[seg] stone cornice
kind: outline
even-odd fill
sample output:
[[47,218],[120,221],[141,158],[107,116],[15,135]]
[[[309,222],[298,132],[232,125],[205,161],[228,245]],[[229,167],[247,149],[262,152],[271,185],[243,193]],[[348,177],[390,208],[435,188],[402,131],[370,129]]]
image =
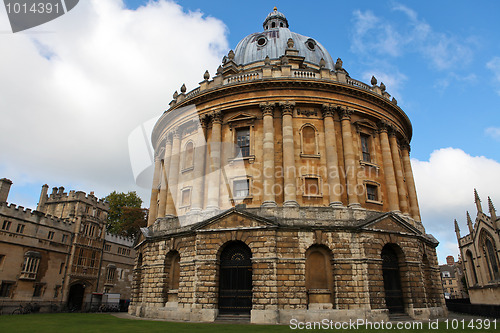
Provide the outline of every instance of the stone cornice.
[[[314,79],[266,78],[257,80],[224,86],[219,86],[215,88],[205,90],[196,95],[181,102],[172,107],[161,116],[153,131],[152,138],[153,143],[158,140],[167,123],[176,117],[183,107],[196,103],[196,104],[203,103],[220,98],[222,96],[228,96],[256,90],[265,91],[280,89],[312,89],[315,91],[319,91],[335,93],[351,96],[355,96],[380,107],[399,120],[404,128],[405,135],[403,137],[409,140],[412,135],[412,128],[411,123],[408,117],[401,108],[385,98],[373,92],[354,86],[334,81]],[[325,104],[325,98],[322,98],[322,104]]]

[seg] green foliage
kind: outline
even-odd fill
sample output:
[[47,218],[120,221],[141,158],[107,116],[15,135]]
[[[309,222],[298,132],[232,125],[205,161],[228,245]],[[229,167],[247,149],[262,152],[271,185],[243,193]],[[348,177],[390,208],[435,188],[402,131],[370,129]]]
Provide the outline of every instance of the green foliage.
[[126,193],[114,191],[104,198],[109,202],[110,208],[107,220],[107,230],[108,232],[125,236],[132,237],[138,233],[140,227],[146,226],[147,222],[146,217],[146,210],[141,209],[142,199],[133,191]]

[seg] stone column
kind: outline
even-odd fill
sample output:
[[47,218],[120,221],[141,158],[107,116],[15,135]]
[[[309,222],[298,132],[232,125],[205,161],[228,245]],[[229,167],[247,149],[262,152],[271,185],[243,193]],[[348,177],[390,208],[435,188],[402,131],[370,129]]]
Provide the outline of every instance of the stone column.
[[207,149],[204,125],[205,118],[200,118],[200,122],[198,125],[196,140],[196,144],[194,158],[194,168],[193,172],[194,180],[192,196],[192,206],[191,210],[193,213],[201,211],[203,207],[204,190],[205,182],[205,171],[206,149]]
[[274,111],[274,103],[261,103],[260,105],[263,115],[263,188],[263,199],[262,206],[267,207],[273,207],[277,206],[274,192],[275,178],[275,170],[274,129],[273,113]]
[[207,207],[208,210],[215,210],[219,209],[220,183],[221,154],[222,128],[222,111],[217,111],[212,113],[212,127],[210,147],[210,172],[208,182]]
[[388,136],[388,132],[389,124],[385,121],[381,121],[379,124],[379,132],[381,144],[383,163],[384,172],[388,197],[388,203],[390,211],[399,211],[399,202],[398,193],[394,168]]
[[353,148],[353,141],[351,127],[351,116],[353,111],[348,109],[347,107],[340,107],[338,109],[341,117],[342,133],[344,156],[344,164],[347,183],[348,207],[360,207],[356,190],[357,180],[357,170],[354,151]]
[[417,196],[416,189],[413,176],[409,153],[410,151],[410,146],[408,142],[403,142],[401,151],[402,155],[404,172],[407,184],[408,190],[408,194],[410,205],[410,214],[416,221],[420,222],[421,220]]
[[160,196],[158,212],[158,217],[165,217],[168,188],[168,174],[170,166],[171,155],[172,151],[172,140],[171,136],[167,135],[167,138],[163,162],[163,166],[161,174],[161,183]]
[[157,217],[158,204],[158,200],[159,188],[158,190],[161,168],[161,161],[159,157],[156,157],[154,165],[154,175],[152,185],[149,214],[148,219],[148,226],[152,225],[156,219]]
[[409,214],[408,202],[407,197],[407,192],[405,180],[402,168],[401,158],[400,157],[398,144],[396,136],[396,131],[392,130],[389,136],[390,147],[394,165],[394,169],[396,178],[397,190],[398,188],[399,202],[401,212],[407,215]]
[[295,103],[291,102],[280,102],[280,105],[282,113],[282,125],[283,147],[283,163],[284,191],[284,199],[283,206],[288,207],[298,207],[298,204],[296,200],[296,181],[295,158],[293,134],[293,121],[292,116]]
[[179,161],[180,163],[180,149],[181,139],[180,141],[181,133],[178,127],[172,130],[172,147],[169,170],[168,175],[168,188],[167,195],[166,210],[165,214],[170,217],[175,216],[176,212],[175,202],[178,197],[177,189],[177,185],[179,180],[180,172],[179,167],[180,169]]
[[337,155],[336,137],[334,121],[334,110],[332,106],[328,105],[323,105],[322,112],[324,124],[325,138],[325,144],[327,168],[327,177],[329,188],[330,207],[342,206],[341,197],[341,189],[339,173],[338,154]]

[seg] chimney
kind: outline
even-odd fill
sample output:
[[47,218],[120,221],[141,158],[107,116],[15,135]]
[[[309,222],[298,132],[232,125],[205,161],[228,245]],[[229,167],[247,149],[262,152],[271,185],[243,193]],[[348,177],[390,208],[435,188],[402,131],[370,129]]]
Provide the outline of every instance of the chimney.
[[64,192],[64,188],[62,185],[60,188],[59,186],[58,193],[59,194],[61,194],[61,196]]
[[6,203],[9,194],[10,188],[12,184],[12,181],[8,179],[4,178],[0,179],[0,203]]
[[446,257],[447,265],[452,266],[456,263],[455,262],[454,257],[450,255],[451,256],[448,256]]
[[47,199],[47,195],[49,186],[46,184],[45,183],[42,187],[42,190],[40,195],[39,202],[37,206],[37,211],[43,211],[43,206],[44,206]]

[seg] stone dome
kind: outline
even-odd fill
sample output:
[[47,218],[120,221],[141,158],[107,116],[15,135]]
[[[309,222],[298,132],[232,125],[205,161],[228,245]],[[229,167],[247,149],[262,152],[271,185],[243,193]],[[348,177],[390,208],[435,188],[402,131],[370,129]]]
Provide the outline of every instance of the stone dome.
[[287,19],[282,13],[278,12],[276,8],[268,15],[263,24],[264,32],[254,33],[247,36],[239,42],[235,50],[235,63],[242,66],[246,66],[253,63],[263,61],[268,55],[270,59],[278,59],[285,54],[285,52],[288,47],[288,41],[291,37],[294,43],[293,49],[298,50],[298,56],[304,57],[304,63],[314,65],[319,67],[322,58],[326,61],[325,67],[334,71],[334,63],[329,53],[319,42],[312,38],[290,31]]

